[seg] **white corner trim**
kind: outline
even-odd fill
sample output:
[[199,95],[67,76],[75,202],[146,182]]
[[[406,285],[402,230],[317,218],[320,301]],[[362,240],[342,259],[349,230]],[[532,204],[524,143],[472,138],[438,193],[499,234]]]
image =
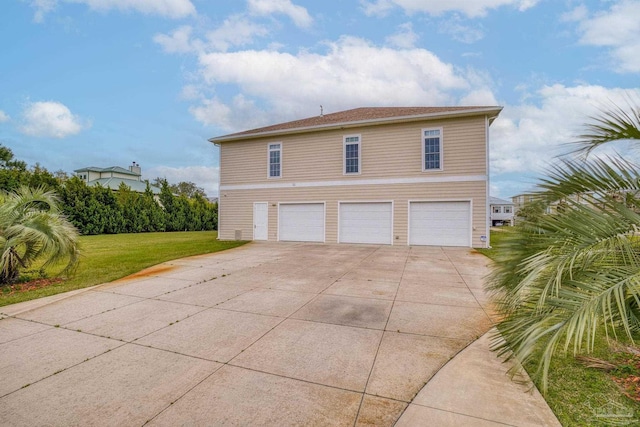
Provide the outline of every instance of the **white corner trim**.
[[426,183],[474,182],[486,182],[488,179],[487,175],[457,175],[453,176],[438,176],[407,178],[360,179],[327,181],[315,181],[293,182],[286,183],[280,182],[228,185],[220,185],[220,191],[239,190],[271,189],[288,188],[325,187],[346,186],[369,185],[417,184]]

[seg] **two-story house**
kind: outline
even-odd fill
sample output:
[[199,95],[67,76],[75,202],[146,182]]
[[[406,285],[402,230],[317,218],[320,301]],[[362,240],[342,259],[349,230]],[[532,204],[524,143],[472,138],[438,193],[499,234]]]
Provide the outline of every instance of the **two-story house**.
[[220,150],[219,238],[223,240],[242,239],[253,240],[484,247],[488,245],[489,217],[488,148],[489,126],[502,110],[501,106],[481,107],[420,107],[358,108],[231,134],[210,139]]
[[[75,170],[76,176],[83,180],[89,186],[101,185],[112,190],[117,191],[122,183],[128,186],[133,192],[144,193],[147,185],[142,179],[141,167],[138,163],[134,162],[129,166],[128,170],[118,166],[114,166],[106,168],[92,167],[87,167]],[[156,196],[160,194],[160,188],[150,185],[150,189]]]
[[490,218],[492,226],[500,226],[505,225],[514,226],[514,203],[495,197],[490,197]]

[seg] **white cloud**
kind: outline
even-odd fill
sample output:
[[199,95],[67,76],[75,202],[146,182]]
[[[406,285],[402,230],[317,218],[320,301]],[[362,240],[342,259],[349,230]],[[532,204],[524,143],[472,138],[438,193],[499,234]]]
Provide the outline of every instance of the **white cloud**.
[[208,197],[218,197],[219,171],[219,167],[199,166],[191,166],[178,168],[165,166],[156,166],[144,171],[145,178],[152,180],[158,177],[165,178],[169,183],[176,184],[180,182],[193,182],[199,187],[203,187]]
[[52,101],[38,102],[29,103],[23,111],[23,122],[19,129],[23,133],[31,136],[61,138],[77,134],[86,128],[90,127],[90,123],[73,114],[64,104]]
[[406,23],[402,24],[398,27],[398,31],[394,34],[386,38],[387,44],[400,48],[407,49],[415,47],[416,42],[418,41],[419,37],[413,30],[413,26],[411,22]]
[[190,0],[32,0],[31,5],[35,10],[34,21],[38,22],[42,22],[46,14],[55,8],[59,2],[86,4],[91,10],[106,11],[117,9],[124,11],[134,11],[146,14],[158,15],[174,19],[183,18],[190,15],[195,15],[196,11],[195,7]]
[[584,5],[579,5],[573,9],[568,12],[562,14],[560,20],[564,22],[576,22],[581,21],[587,18],[589,13],[587,7]]
[[246,45],[252,43],[255,37],[263,37],[267,35],[268,31],[265,27],[250,21],[241,15],[232,15],[224,21],[222,25],[216,29],[207,33],[207,39],[211,47],[217,50],[226,51],[229,47]]
[[615,4],[607,11],[601,12],[590,18],[583,19],[578,27],[581,35],[580,43],[587,45],[607,47],[611,49],[612,61],[606,64],[606,68],[613,68],[620,72],[630,72],[635,73],[640,72],[640,33],[640,26],[637,21],[640,14],[640,2],[632,0],[624,0]]
[[0,110],[0,123],[6,122],[10,120],[10,118],[4,111]]
[[[505,107],[499,118],[495,121],[491,128],[492,139],[490,152],[492,173],[500,174],[513,172],[526,173],[542,172],[557,155],[565,154],[571,149],[566,144],[576,141],[584,125],[591,116],[597,115],[600,111],[613,103],[624,107],[630,95],[629,90],[591,85],[569,87],[557,84],[543,87],[523,104]],[[635,90],[636,96],[640,96],[640,90]]]
[[168,34],[156,34],[152,39],[161,46],[166,53],[178,53],[201,52],[208,50],[221,51],[225,51],[234,46],[240,46],[253,43],[255,37],[261,37],[266,36],[269,32],[265,27],[250,21],[241,15],[232,15],[223,22],[220,26],[213,30],[206,33],[206,41],[193,37],[193,28],[190,26],[182,26],[175,29]]
[[385,16],[394,6],[393,0],[380,0],[374,1],[360,0],[360,3],[363,9],[364,13],[368,16]]
[[201,89],[197,85],[187,84],[182,89],[180,96],[181,99],[189,101],[190,100],[195,100],[200,98],[201,96]]
[[278,13],[286,15],[293,21],[296,26],[303,28],[307,28],[311,26],[313,22],[313,18],[309,14],[306,8],[294,4],[289,0],[248,0],[249,11],[253,14],[263,16]]
[[294,54],[272,51],[260,51],[216,52],[199,55],[200,72],[206,84],[215,85],[229,85],[244,95],[240,98],[234,98],[229,104],[219,97],[193,108],[192,112],[201,122],[220,126],[229,131],[248,128],[247,123],[266,124],[275,120],[296,118],[317,114],[319,104],[325,105],[325,112],[336,111],[357,106],[378,105],[451,105],[457,103],[455,92],[469,90],[468,73],[460,72],[427,50],[418,48],[397,50],[373,45],[365,40],[352,37],[344,37],[335,42],[327,43],[328,51],[323,54],[304,51]]
[[479,88],[471,91],[460,99],[459,104],[466,106],[494,106],[499,104],[491,90],[487,88]]
[[539,0],[377,0],[373,1],[361,0],[361,4],[364,10],[367,15],[384,15],[394,6],[401,7],[407,14],[418,13],[426,13],[432,15],[440,15],[447,12],[459,12],[469,17],[478,17],[485,16],[489,10],[498,8],[504,6],[512,6],[521,11],[528,9],[536,5]]
[[49,12],[55,8],[57,4],[57,0],[32,0],[31,3],[31,7],[35,9],[34,18],[33,17],[34,22],[38,23],[42,23],[44,20],[44,16]]
[[480,40],[484,37],[484,33],[481,27],[473,27],[473,26],[464,24],[462,19],[458,15],[454,15],[451,19],[447,19],[440,23],[439,30],[442,33],[450,35],[453,39],[463,43],[469,44],[474,43]]
[[162,46],[165,52],[170,53],[186,53],[196,51],[201,47],[199,41],[191,41],[192,27],[190,26],[182,26],[173,30],[169,35],[163,34],[156,34],[153,38],[154,41]]

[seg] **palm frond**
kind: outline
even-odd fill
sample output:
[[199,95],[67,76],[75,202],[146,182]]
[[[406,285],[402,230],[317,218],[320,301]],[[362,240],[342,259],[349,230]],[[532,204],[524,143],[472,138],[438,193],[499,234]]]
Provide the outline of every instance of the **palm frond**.
[[24,187],[13,193],[0,193],[0,251],[0,283],[16,279],[19,270],[27,267],[37,260],[42,260],[44,268],[61,261],[67,261],[63,272],[68,272],[76,265],[78,258],[77,230],[60,213],[56,195],[41,188],[32,189]]
[[511,357],[517,357],[523,364],[531,359],[542,345],[540,361],[536,373],[542,381],[542,389],[546,391],[549,365],[554,354],[560,349],[565,352],[571,348],[574,353],[592,350],[596,333],[622,330],[631,340],[638,326],[637,317],[634,311],[640,298],[640,215],[625,205],[612,199],[600,206],[586,205],[571,201],[561,215],[547,215],[534,227],[513,234],[513,239],[505,244],[511,249],[518,245],[521,249],[508,253],[495,267],[491,287],[503,320],[498,325],[505,341],[496,348],[501,353],[513,352]]
[[578,145],[572,152],[586,157],[595,149],[605,144],[616,141],[625,140],[640,140],[640,109],[629,102],[629,104],[625,109],[614,104],[606,110],[600,113],[600,115],[591,117],[592,122],[586,125],[584,133],[579,136],[580,140],[574,144]]

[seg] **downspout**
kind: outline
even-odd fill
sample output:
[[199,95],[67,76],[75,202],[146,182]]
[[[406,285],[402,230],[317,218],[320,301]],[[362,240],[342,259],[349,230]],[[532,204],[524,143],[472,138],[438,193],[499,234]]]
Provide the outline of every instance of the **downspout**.
[[485,230],[486,235],[485,244],[485,248],[490,248],[490,171],[489,152],[490,148],[489,139],[489,133],[490,121],[488,116],[485,116],[485,130],[486,152],[486,171],[487,177],[486,184],[485,223]]
[[[217,223],[218,221],[217,228],[217,239],[219,242],[220,238],[220,234],[221,214],[220,216],[221,209],[221,205],[222,195],[220,189],[220,167],[217,169],[219,170],[218,189],[218,208]],[[220,149],[220,145],[221,144],[213,142],[214,146]]]

